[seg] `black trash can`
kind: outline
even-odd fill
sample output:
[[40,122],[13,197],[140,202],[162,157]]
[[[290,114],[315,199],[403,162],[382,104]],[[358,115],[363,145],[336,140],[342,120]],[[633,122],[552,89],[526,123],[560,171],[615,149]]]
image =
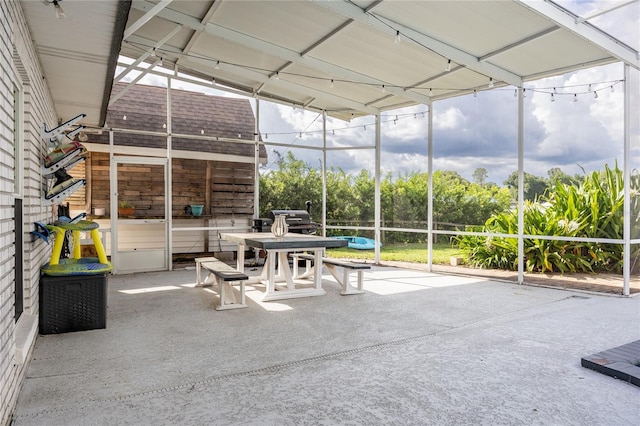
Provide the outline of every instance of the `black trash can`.
[[54,334],[95,329],[102,329],[106,327],[107,286],[108,274],[66,276],[55,276],[41,275],[39,291],[40,299],[40,305],[39,326],[40,334]]

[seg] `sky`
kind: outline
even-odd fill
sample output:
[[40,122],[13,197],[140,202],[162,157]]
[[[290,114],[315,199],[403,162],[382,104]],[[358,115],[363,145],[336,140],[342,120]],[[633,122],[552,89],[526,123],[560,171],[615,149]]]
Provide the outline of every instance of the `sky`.
[[[612,166],[617,162],[622,168],[623,148],[623,65],[611,64],[524,84],[528,94],[524,101],[524,171],[545,178],[549,169],[557,167],[572,175],[604,169],[605,164]],[[471,181],[475,169],[482,167],[488,172],[487,181],[502,185],[509,175],[517,169],[517,99],[514,95],[515,89],[511,87],[479,92],[476,97],[471,95],[433,102],[434,170],[454,170]],[[304,146],[322,147],[322,119],[318,113],[260,101],[260,131],[267,147],[270,162],[261,170],[265,172],[278,168],[274,160],[290,151],[298,158],[319,168],[322,152],[300,148]],[[426,105],[381,113],[381,165],[383,172],[398,176],[408,173],[427,171],[427,130]],[[365,168],[373,173],[375,162],[374,150],[361,147],[374,147],[374,116],[357,118],[349,122],[327,118],[328,147],[358,147],[358,149],[328,151],[327,166],[355,173]],[[640,1],[589,21],[635,49],[640,50]],[[613,2],[609,1],[556,1],[562,6],[581,16],[589,15]],[[640,168],[640,147],[634,142],[631,167]],[[273,142],[295,145],[293,147],[269,146]],[[640,137],[640,129],[632,129],[636,142]],[[552,103],[550,93],[554,87],[558,90]],[[178,81],[172,85],[180,89]],[[221,92],[217,95],[232,96]]]

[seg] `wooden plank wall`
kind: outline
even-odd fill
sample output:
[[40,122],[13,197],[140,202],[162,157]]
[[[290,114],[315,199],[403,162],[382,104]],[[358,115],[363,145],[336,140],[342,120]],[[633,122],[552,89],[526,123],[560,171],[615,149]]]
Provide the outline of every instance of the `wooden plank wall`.
[[212,196],[211,205],[211,212],[212,216],[221,215],[246,215],[250,216],[253,214],[254,196],[254,164],[211,161],[211,192]]
[[[173,159],[172,189],[173,197],[172,203],[174,227],[239,227],[243,231],[249,231],[252,223],[254,194],[254,164],[216,161]],[[163,202],[162,196],[153,196],[149,194],[162,194],[163,184],[161,177],[156,175],[160,166],[146,166],[122,165],[119,171],[119,187],[120,199],[125,199],[136,206],[135,218],[153,217],[162,216]],[[90,200],[86,205],[88,214],[96,208],[105,208],[107,218],[110,214],[109,198],[111,193],[109,172],[110,166],[108,153],[93,153],[88,154],[86,174],[75,173],[75,177],[86,178],[88,186],[86,193]],[[217,231],[178,231],[173,234],[173,253],[188,253],[230,251],[235,250],[235,245],[218,240]],[[205,205],[202,217],[196,218],[184,215],[184,208],[191,204],[201,204]],[[139,235],[128,235],[121,232],[120,237],[125,246],[135,246],[138,238],[145,238]],[[85,210],[85,198],[77,197],[73,199],[75,208]],[[75,167],[74,172],[85,171]],[[134,229],[127,229],[127,233],[132,233]]]

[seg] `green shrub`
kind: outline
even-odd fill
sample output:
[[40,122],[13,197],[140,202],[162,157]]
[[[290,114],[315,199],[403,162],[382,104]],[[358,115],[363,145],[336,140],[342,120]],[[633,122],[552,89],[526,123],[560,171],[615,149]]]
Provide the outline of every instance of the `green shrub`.
[[[594,172],[586,176],[583,182],[578,185],[567,184],[559,182],[536,202],[524,202],[524,234],[533,236],[524,240],[524,260],[526,270],[532,272],[610,272],[621,273],[623,265],[623,244],[590,243],[571,240],[575,237],[610,239],[623,239],[623,202],[624,198],[623,173],[616,165],[613,169],[606,166],[604,172]],[[457,238],[460,247],[467,255],[472,266],[517,270],[517,238],[474,236],[465,235]],[[517,210],[497,214],[488,219],[483,227],[474,229],[491,233],[508,234],[517,234]],[[636,172],[631,178],[631,238],[638,238],[640,229],[638,184],[640,180]],[[638,247],[632,253],[632,271],[638,269]],[[549,240],[543,236],[567,237],[567,240]]]

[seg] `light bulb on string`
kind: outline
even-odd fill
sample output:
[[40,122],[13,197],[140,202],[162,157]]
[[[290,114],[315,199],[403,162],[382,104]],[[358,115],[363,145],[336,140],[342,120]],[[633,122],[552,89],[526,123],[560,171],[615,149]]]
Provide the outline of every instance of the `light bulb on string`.
[[551,97],[550,101],[552,102],[556,102],[555,101],[554,93],[551,93]]
[[557,94],[557,90],[555,86],[553,89],[553,93],[556,94]]
[[611,93],[614,93],[615,92],[614,87],[613,85],[609,86],[611,87]]
[[429,90],[429,97],[432,97],[433,95],[433,90],[431,87]]
[[516,88],[514,91],[514,97],[517,97],[518,95],[518,91]]
[[330,88],[334,88],[334,79],[331,79],[330,82]]
[[62,19],[66,18],[66,15],[61,6],[59,5],[59,1],[57,0],[53,0],[52,2],[54,6],[57,19]]
[[477,90],[474,89],[473,94],[474,97],[477,97]]
[[381,87],[381,91],[382,93],[386,93],[386,89],[384,83]]
[[401,42],[401,38],[400,31],[398,30],[396,31],[395,40],[395,44],[400,44]]
[[127,120],[127,115],[126,114],[121,118],[125,121]]
[[494,88],[494,83],[493,78],[490,77],[489,81],[488,88]]
[[202,135],[206,134],[205,133],[204,127],[203,130],[202,128],[200,134],[201,132],[201,136]]
[[220,68],[220,62],[221,61],[217,60],[214,67],[215,70],[219,70]]
[[598,94],[597,91],[592,92],[594,93],[594,98],[598,99],[596,98],[598,98]]
[[526,88],[523,88],[523,98],[526,98]]
[[577,94],[575,93],[574,92],[574,97],[573,102],[578,102]]

